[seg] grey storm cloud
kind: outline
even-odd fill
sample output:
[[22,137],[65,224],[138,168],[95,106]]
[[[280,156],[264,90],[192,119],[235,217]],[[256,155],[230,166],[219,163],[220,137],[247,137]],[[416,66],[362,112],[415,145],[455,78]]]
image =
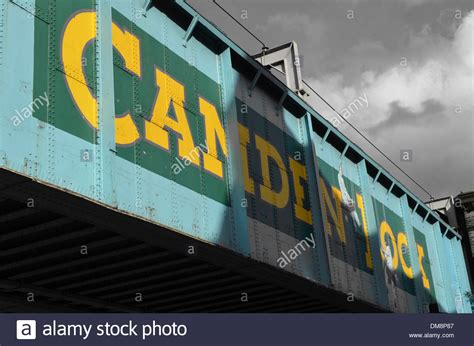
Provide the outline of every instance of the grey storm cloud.
[[[394,161],[399,160],[400,149],[413,149],[414,162],[400,163],[404,170],[437,197],[474,189],[474,125],[473,121],[474,103],[474,3],[470,0],[326,0],[319,1],[240,0],[218,0],[230,13],[271,47],[295,40],[303,59],[303,77],[339,111],[358,98],[366,96],[369,105],[358,110],[349,119]],[[231,20],[210,1],[188,0],[190,4],[217,25],[250,54],[259,53],[261,45]],[[384,159],[349,127],[341,123],[340,130],[423,199],[428,198]],[[315,97],[308,97],[308,101],[328,120],[336,115]]]
[[369,128],[366,130],[369,135],[375,137],[379,133],[392,130],[400,126],[407,127],[421,127],[425,126],[427,122],[436,122],[440,124],[446,120],[445,107],[439,102],[433,100],[429,100],[424,102],[423,106],[424,110],[423,112],[419,113],[412,112],[400,106],[399,102],[393,102],[390,106],[391,108],[389,117],[383,121],[374,126]]

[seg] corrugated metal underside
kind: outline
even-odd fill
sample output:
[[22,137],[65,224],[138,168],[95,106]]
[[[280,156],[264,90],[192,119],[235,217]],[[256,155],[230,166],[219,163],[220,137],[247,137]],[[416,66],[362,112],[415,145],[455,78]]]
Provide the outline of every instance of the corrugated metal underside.
[[[0,169],[0,312],[334,312],[381,311],[374,306],[358,301],[349,303],[343,294],[221,248],[213,246],[100,206],[67,193],[47,187],[23,177]],[[189,257],[186,252],[192,244],[197,253]],[[248,302],[241,301],[243,291],[248,295]],[[143,302],[136,302],[137,292],[143,296]],[[87,245],[87,254],[81,254],[82,245]],[[34,303],[27,299],[30,293],[34,293]]]

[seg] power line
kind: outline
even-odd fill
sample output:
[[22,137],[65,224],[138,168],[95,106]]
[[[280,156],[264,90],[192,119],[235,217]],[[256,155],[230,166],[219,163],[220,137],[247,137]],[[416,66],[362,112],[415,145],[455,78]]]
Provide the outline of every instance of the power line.
[[235,22],[248,33],[255,39],[260,43],[262,44],[262,50],[267,50],[268,48],[262,40],[261,40],[254,34],[249,30],[234,17],[224,8],[219,4],[218,4],[216,0],[213,0],[213,3],[217,6],[225,13]]
[[[344,117],[310,85],[305,81],[303,79],[303,83],[307,86],[332,110],[341,118],[378,152],[395,167],[407,177],[423,191],[432,199],[435,199],[427,190],[416,181],[397,164],[391,159],[380,149],[368,138],[350,122]],[[255,39],[262,44],[262,50],[265,52],[268,48],[265,43],[243,25],[215,0],[212,2],[221,9],[225,13],[235,22]],[[285,73],[277,69],[273,66],[269,65],[270,67],[283,74]]]
[[313,87],[303,80],[303,83],[307,86],[329,107],[340,117],[352,128],[364,139],[374,148],[386,159],[399,170],[414,183],[422,190],[432,199],[434,198],[427,190],[416,181],[397,164],[391,159],[380,149],[368,138],[350,122],[344,117],[316,91]]
[[[435,199],[429,192],[409,175],[398,165],[391,159],[379,148],[366,136],[344,117],[310,85],[305,81],[303,79],[303,83],[310,88],[311,91],[317,96],[332,110],[341,118],[352,128],[365,140],[374,148],[386,159],[399,170],[423,191],[432,199]],[[268,64],[271,68],[285,76],[285,72],[281,71],[273,65]]]

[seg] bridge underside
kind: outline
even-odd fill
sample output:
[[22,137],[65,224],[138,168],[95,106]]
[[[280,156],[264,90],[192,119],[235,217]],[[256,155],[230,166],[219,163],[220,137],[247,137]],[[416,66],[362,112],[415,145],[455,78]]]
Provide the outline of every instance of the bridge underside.
[[[0,312],[384,312],[377,307],[360,301],[348,302],[344,294],[214,245],[208,244],[104,207],[66,192],[49,187],[0,168]],[[192,244],[196,250],[194,255],[189,255],[187,251]],[[248,295],[248,301],[242,303],[243,291]]]

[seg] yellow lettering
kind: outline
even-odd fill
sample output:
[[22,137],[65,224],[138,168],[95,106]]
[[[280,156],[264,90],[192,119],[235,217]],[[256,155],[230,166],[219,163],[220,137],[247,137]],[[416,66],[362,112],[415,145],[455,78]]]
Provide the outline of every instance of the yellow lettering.
[[[145,135],[146,139],[168,151],[169,149],[169,132],[164,128],[168,128],[179,134],[181,138],[178,141],[178,154],[181,158],[185,158],[194,164],[199,165],[199,155],[191,155],[195,147],[183,105],[184,101],[184,86],[157,68],[156,71],[156,83],[159,89],[156,101],[153,109],[151,121],[145,120]],[[168,112],[171,104],[173,105],[177,121],[168,116]]]
[[[324,181],[321,177],[320,182],[321,191],[323,199],[322,208],[323,213],[326,215],[326,224],[325,228],[328,233],[331,234],[331,225],[329,222],[329,217],[330,215],[333,221],[336,226],[337,233],[341,242],[346,243],[345,231],[344,226],[342,208],[342,195],[340,190],[335,187],[332,187],[332,194],[335,200],[335,208],[332,203]],[[329,208],[329,214],[326,212]]]
[[249,130],[241,124],[238,124],[238,128],[240,143],[240,150],[242,161],[242,168],[245,182],[245,191],[252,194],[255,194],[254,183],[253,179],[250,176],[249,172],[248,159],[247,148],[250,141]]
[[312,224],[312,218],[311,211],[303,207],[304,196],[304,192],[303,187],[301,184],[301,179],[307,180],[307,175],[305,166],[301,164],[294,159],[290,158],[290,168],[292,172],[294,189],[295,191],[296,204],[295,205],[295,214],[297,218],[309,224]]
[[422,262],[424,255],[424,251],[423,247],[419,244],[417,244],[418,260],[418,261],[422,275],[422,279],[423,285],[426,289],[430,289],[430,283],[425,271],[423,267],[423,263]]
[[87,11],[75,14],[69,21],[64,32],[61,49],[61,56],[65,74],[66,83],[78,109],[89,125],[96,129],[98,128],[98,107],[96,99],[90,90],[85,76],[83,71],[82,58],[88,43],[96,38],[96,12]]
[[403,250],[403,245],[406,249],[405,252],[408,248],[408,244],[406,235],[402,232],[399,232],[397,236],[398,250],[403,271],[408,278],[413,279],[414,276],[412,268],[407,265],[405,261]]
[[125,68],[133,73],[139,77],[141,77],[141,57],[140,42],[137,36],[132,34],[126,30],[122,30],[116,23],[112,23],[112,43],[124,60],[125,64]]
[[[282,158],[274,146],[259,136],[255,134],[256,146],[260,153],[263,179],[264,184],[260,184],[260,195],[263,200],[279,208],[283,208],[287,205],[289,197],[289,187],[288,178]],[[277,165],[279,169],[282,183],[281,189],[279,192],[275,192],[272,188],[270,179],[269,158],[271,158]]]
[[204,99],[200,97],[199,102],[200,111],[205,120],[206,141],[207,153],[203,153],[204,168],[222,178],[223,176],[223,171],[222,162],[217,159],[217,148],[216,137],[219,142],[225,156],[227,156],[227,149],[225,132],[221,123],[215,107]]
[[362,196],[358,193],[356,193],[357,204],[362,216],[362,223],[366,246],[365,258],[367,267],[372,269],[373,268],[373,264],[370,247],[369,239],[369,235],[366,216],[365,213],[365,207],[364,205]]
[[[113,46],[122,57],[125,63],[125,67],[131,72],[141,78],[141,71],[140,42],[138,38],[127,31],[123,31],[114,23],[112,23],[112,42]],[[130,113],[128,112],[122,116],[115,118],[115,139],[117,144],[124,145],[132,144],[141,137]]]
[[[61,52],[61,56],[64,68],[66,83],[74,101],[79,110],[89,125],[96,129],[98,128],[98,106],[97,101],[90,89],[83,71],[82,61],[85,49],[90,41],[96,39],[96,13],[91,11],[77,13],[71,18],[65,29],[62,42]],[[112,41],[113,45],[124,59],[126,67],[134,74],[141,76],[140,63],[140,51],[139,42],[137,38],[127,32],[122,32],[115,23],[112,23]],[[115,119],[116,143],[121,144],[131,144],[141,137],[129,113]]]

